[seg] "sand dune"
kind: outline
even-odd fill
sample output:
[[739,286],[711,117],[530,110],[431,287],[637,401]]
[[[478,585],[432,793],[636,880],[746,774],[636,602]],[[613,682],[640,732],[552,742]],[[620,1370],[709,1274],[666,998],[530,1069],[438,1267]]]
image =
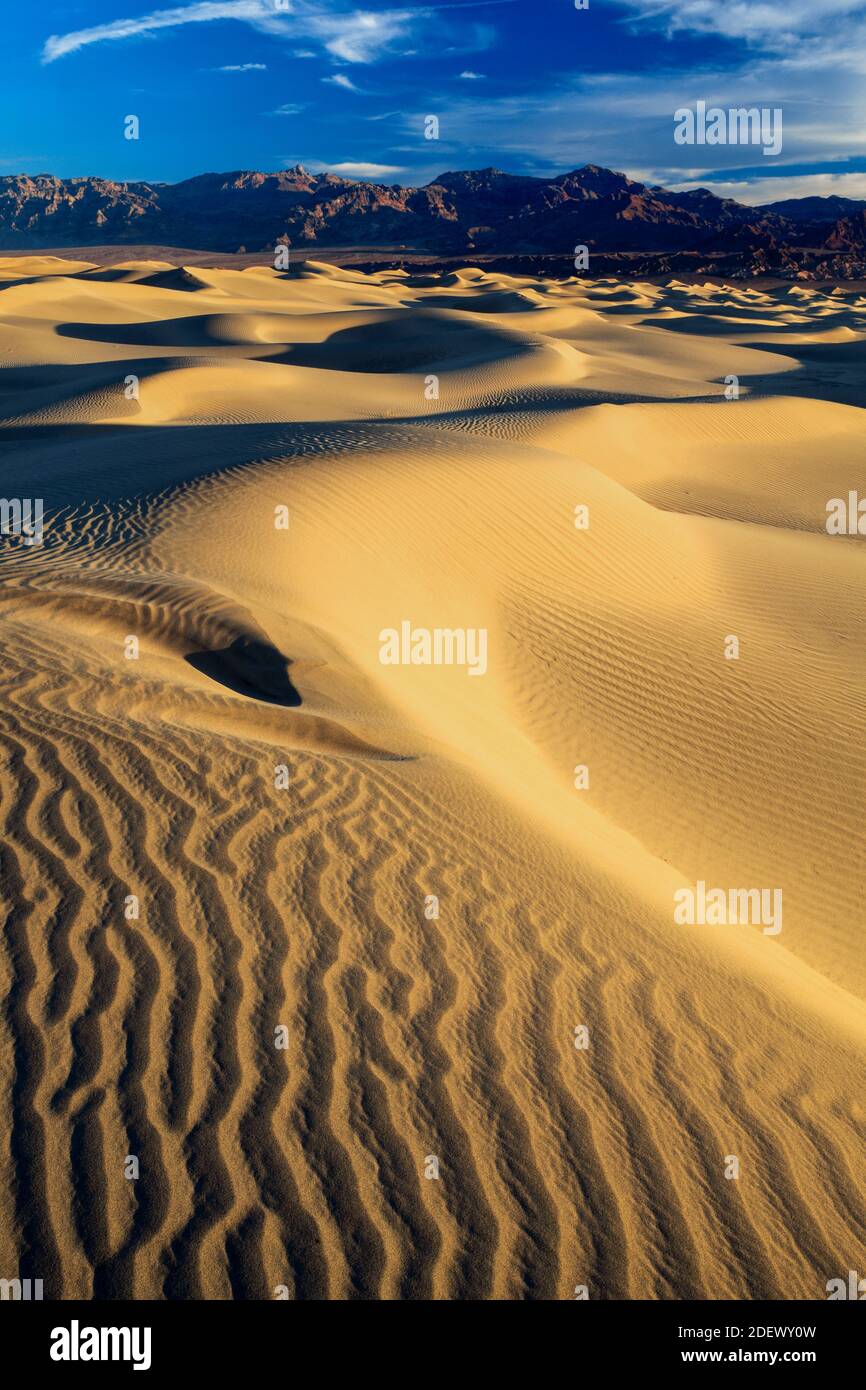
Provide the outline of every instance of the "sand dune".
[[[0,477],[4,498],[42,496],[47,518],[43,545],[3,537],[0,708],[4,933],[0,1265],[44,1278],[47,1297],[272,1298],[571,1298],[584,1285],[590,1298],[824,1298],[826,1281],[865,1264],[864,1141],[866,810],[866,552],[859,538],[826,534],[826,501],[866,487],[862,375],[866,302],[856,291],[521,279],[469,269],[440,277],[350,272],[308,262],[302,274],[177,269],[152,261],[101,269],[34,256],[0,261]],[[697,884],[782,890],[783,930],[676,922],[675,893]],[[486,633],[486,666],[381,663],[382,631],[411,626]]]

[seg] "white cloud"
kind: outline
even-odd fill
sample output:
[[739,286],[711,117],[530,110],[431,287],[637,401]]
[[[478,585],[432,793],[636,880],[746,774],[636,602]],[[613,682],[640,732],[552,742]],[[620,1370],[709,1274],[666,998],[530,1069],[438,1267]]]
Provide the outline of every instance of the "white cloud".
[[412,23],[424,11],[408,9],[377,12],[359,10],[347,13],[331,14],[309,10],[299,14],[299,27],[307,36],[318,39],[332,56],[348,63],[365,64],[377,61],[392,44],[405,37]]
[[225,65],[212,70],[218,72],[233,73],[237,73],[253,71],[267,71],[267,65],[262,63],[246,63],[242,64]]
[[[416,138],[426,110],[435,110],[448,140],[447,156],[451,167],[468,168],[492,162],[506,168],[518,167],[541,174],[560,172],[590,161],[636,175],[638,170],[653,169],[656,182],[668,185],[698,175],[703,181],[737,179],[753,168],[758,180],[780,174],[786,166],[806,167],[866,154],[866,87],[855,74],[824,63],[806,73],[748,54],[732,66],[683,73],[657,66],[642,72],[575,73],[539,87],[492,96],[477,83],[462,84],[436,103],[404,112],[397,120],[401,129]],[[702,100],[710,106],[766,106],[783,109],[783,148],[781,154],[768,160],[757,147],[738,145],[707,147],[676,146],[673,138],[675,110]]]
[[465,80],[481,80],[484,78],[484,74],[480,74],[470,70],[465,70],[459,74],[460,79]]
[[[94,44],[149,35],[164,29],[177,28],[188,24],[230,20],[245,22],[262,32],[279,35],[301,37],[318,41],[326,52],[341,62],[363,64],[376,62],[396,43],[405,40],[415,22],[429,15],[431,11],[425,7],[375,12],[359,9],[333,13],[309,0],[288,0],[278,11],[271,0],[198,0],[192,4],[154,11],[136,18],[116,20],[47,39],[43,49],[42,62],[49,63]],[[300,49],[295,56],[315,56],[311,50]]]
[[402,166],[395,166],[372,163],[345,161],[345,162],[323,166],[331,172],[349,178],[372,179],[380,179],[390,175],[398,174],[405,171]]
[[42,61],[48,63],[95,43],[125,39],[187,24],[230,19],[265,22],[274,16],[274,11],[261,0],[200,0],[191,5],[156,11],[135,19],[122,19],[76,31],[61,36],[53,35],[44,44]]
[[668,37],[680,33],[717,35],[729,40],[738,40],[781,65],[795,69],[809,68],[825,62],[837,68],[866,74],[866,28],[863,0],[676,0],[617,0],[628,12],[626,22],[636,26],[650,25],[664,31]]
[[781,176],[750,181],[742,180],[708,183],[707,180],[672,184],[673,188],[681,192],[704,186],[719,197],[727,197],[752,206],[794,198],[834,195],[856,199],[866,199],[866,173],[835,174],[825,173],[803,175]]
[[773,43],[786,46],[798,38],[828,28],[847,16],[862,11],[862,0],[729,0],[725,3],[716,3],[712,0],[678,0],[675,6],[668,0],[618,0],[626,9],[638,11],[632,18],[637,22],[653,22],[669,33],[682,32],[713,33],[758,43]]
[[321,79],[324,83],[339,86],[346,90],[354,92],[358,92],[359,90],[349,77],[342,73],[338,73]]
[[[190,4],[155,10],[134,18],[115,20],[62,35],[52,35],[43,46],[42,61],[47,64],[91,45],[145,36],[194,23],[233,20],[246,23],[261,33],[313,44],[293,50],[297,58],[317,57],[316,46],[341,64],[372,64],[386,57],[408,56],[424,51],[411,44],[418,28],[435,22],[441,39],[442,27],[451,28],[449,21],[440,18],[440,11],[508,3],[513,0],[458,0],[454,3],[410,5],[397,9],[342,8],[348,0],[280,0],[279,10],[273,0],[195,0]],[[475,23],[461,24],[462,44],[446,50],[457,53],[475,52],[490,47],[496,34],[492,26]]]
[[269,114],[280,116],[292,116],[298,114],[306,108],[302,105],[287,103],[277,108]]

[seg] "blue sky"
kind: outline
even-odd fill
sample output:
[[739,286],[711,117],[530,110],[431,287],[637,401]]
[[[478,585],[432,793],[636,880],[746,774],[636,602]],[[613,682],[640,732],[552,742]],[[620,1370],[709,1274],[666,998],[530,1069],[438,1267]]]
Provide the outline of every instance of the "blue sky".
[[[294,164],[405,185],[426,182],[444,170],[496,165],[509,171],[548,175],[593,162],[676,187],[704,185],[747,202],[830,191],[866,198],[866,0],[677,0],[593,0],[581,11],[569,0],[491,0],[425,6],[373,4],[360,8],[341,0],[201,0],[161,8],[140,0],[91,0],[35,7],[14,6],[4,15],[5,60],[0,99],[0,171],[174,181],[207,170],[277,169]],[[753,146],[679,146],[673,141],[674,110],[700,101],[713,105],[781,107],[784,121],[783,152],[770,159]],[[139,116],[140,140],[124,139],[124,117]],[[439,118],[439,141],[424,139],[424,117]]]

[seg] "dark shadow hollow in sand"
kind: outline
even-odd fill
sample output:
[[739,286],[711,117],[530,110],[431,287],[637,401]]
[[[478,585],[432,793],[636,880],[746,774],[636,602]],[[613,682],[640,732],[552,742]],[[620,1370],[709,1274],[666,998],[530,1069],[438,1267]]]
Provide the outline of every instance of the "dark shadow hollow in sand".
[[301,704],[301,697],[289,678],[287,671],[289,660],[270,644],[239,636],[225,648],[187,654],[185,659],[193,668],[236,693],[272,704],[295,708]]

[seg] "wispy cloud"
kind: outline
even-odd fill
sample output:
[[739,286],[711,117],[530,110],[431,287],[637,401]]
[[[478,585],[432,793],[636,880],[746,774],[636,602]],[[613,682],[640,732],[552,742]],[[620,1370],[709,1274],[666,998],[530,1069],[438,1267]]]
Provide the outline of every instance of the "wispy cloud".
[[[91,45],[146,36],[191,24],[231,20],[247,23],[261,33],[310,41],[319,45],[322,52],[339,62],[350,64],[372,64],[390,55],[406,55],[420,50],[405,47],[415,29],[434,20],[441,25],[440,12],[511,3],[511,0],[458,0],[454,3],[409,6],[397,9],[373,10],[345,7],[341,0],[332,5],[323,0],[288,0],[277,9],[273,0],[195,0],[191,4],[156,10],[136,18],[119,19],[60,35],[53,35],[43,44],[42,61],[48,64]],[[454,52],[471,52],[489,46],[494,32],[489,25],[469,24],[465,36],[469,44],[450,49]],[[314,48],[295,49],[295,57],[306,58],[317,56]]]
[[689,177],[688,165],[703,160],[702,181],[739,178],[752,163],[749,150],[734,144],[698,149],[674,144],[674,111],[703,99],[709,107],[751,106],[781,108],[784,114],[784,145],[771,173],[791,166],[798,174],[827,162],[866,155],[866,91],[859,77],[824,62],[805,73],[749,51],[714,69],[682,70],[655,65],[642,72],[581,72],[558,77],[541,91],[534,84],[491,95],[476,83],[458,84],[448,92],[396,117],[394,124],[407,135],[420,139],[426,109],[437,112],[442,136],[441,152],[458,168],[494,161],[535,173],[559,172],[590,160],[629,173],[645,168],[656,172],[656,181],[666,184]]
[[[277,10],[271,0],[198,0],[192,4],[154,11],[136,18],[120,19],[48,38],[43,47],[42,62],[50,63],[91,45],[140,37],[191,24],[231,20],[244,22],[265,33],[317,41],[328,55],[344,63],[366,64],[378,61],[393,45],[404,40],[415,22],[427,17],[432,11],[427,6],[374,12],[361,9],[335,11],[305,0],[287,0],[286,7]],[[301,49],[295,56],[315,56],[311,50]]]
[[423,14],[424,10],[406,9],[375,12],[359,10],[348,13],[307,12],[299,15],[299,24],[308,37],[317,38],[330,55],[346,63],[365,64],[377,61],[390,46],[406,36],[413,21]]
[[223,65],[214,69],[212,71],[227,73],[242,73],[252,71],[267,71],[267,65],[262,63],[246,63],[242,64]]
[[776,65],[801,70],[829,63],[832,71],[842,69],[866,75],[866,17],[862,0],[736,0],[732,3],[712,3],[706,0],[631,0],[617,0],[626,10],[625,22],[638,27],[649,25],[664,32],[669,37],[682,34],[714,35],[729,41],[740,41],[750,50]]
[[684,191],[700,187],[709,187],[718,197],[727,197],[754,206],[793,198],[835,195],[855,199],[866,200],[866,173],[850,173],[842,174],[820,173],[747,180],[732,180],[708,183],[706,179],[672,184],[673,188]]
[[274,11],[265,5],[264,0],[200,0],[190,5],[155,11],[137,18],[121,19],[60,35],[53,35],[44,43],[42,62],[49,63],[92,44],[126,39],[192,23],[202,23],[230,19],[261,23],[274,18]]
[[357,93],[359,89],[349,77],[343,73],[338,73],[331,76],[325,77],[321,79],[324,83],[338,86],[346,90]]
[[653,23],[670,34],[681,32],[708,33],[743,39],[755,44],[787,47],[803,36],[830,28],[846,17],[862,11],[862,0],[731,0],[727,3],[712,3],[708,0],[679,0],[673,5],[670,0],[618,0],[630,13],[629,18],[636,22]]
[[273,110],[270,114],[277,116],[293,116],[299,114],[305,109],[304,105],[298,104],[287,103]]
[[480,74],[470,70],[465,70],[458,75],[461,80],[468,80],[472,81],[477,80],[483,80],[485,74]]

